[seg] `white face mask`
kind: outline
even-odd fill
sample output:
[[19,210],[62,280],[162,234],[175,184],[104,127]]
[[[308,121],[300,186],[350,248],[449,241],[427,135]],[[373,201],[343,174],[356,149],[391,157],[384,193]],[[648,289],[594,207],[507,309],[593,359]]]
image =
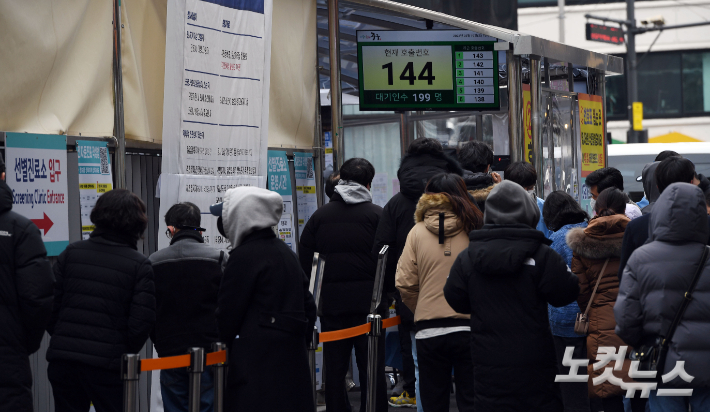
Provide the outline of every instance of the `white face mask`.
[[596,201],[595,199],[591,199],[590,202],[590,206],[592,215],[596,215],[595,208]]

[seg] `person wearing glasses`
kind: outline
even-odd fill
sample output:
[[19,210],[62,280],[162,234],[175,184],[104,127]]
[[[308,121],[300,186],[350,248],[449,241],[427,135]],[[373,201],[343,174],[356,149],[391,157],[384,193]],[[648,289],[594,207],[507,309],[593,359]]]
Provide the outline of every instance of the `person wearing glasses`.
[[[211,352],[211,344],[219,340],[216,315],[218,292],[227,258],[225,253],[204,243],[201,226],[201,211],[194,203],[184,202],[173,205],[165,215],[166,235],[171,239],[170,246],[154,253],[150,257],[155,278],[156,300],[156,325],[150,335],[160,358],[185,354],[192,347],[204,347],[206,352]],[[186,368],[162,370],[160,374],[161,393],[165,412],[188,412],[188,393],[189,375]],[[201,376],[201,412],[213,411],[214,389],[211,369],[208,365]]]

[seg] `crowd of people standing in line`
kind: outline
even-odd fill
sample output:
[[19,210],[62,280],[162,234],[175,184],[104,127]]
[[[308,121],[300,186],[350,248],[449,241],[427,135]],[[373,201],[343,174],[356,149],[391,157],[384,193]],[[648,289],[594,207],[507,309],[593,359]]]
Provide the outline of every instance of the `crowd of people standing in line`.
[[[37,350],[45,330],[51,335],[47,356],[56,412],[87,411],[92,403],[98,412],[122,410],[121,355],[138,352],[150,336],[160,357],[185,353],[189,347],[208,347],[216,340],[228,343],[229,355],[225,411],[281,410],[314,411],[307,352],[317,315],[323,332],[361,325],[370,310],[378,252],[382,245],[391,246],[383,292],[397,302],[405,384],[402,395],[387,400],[384,367],[384,339],[380,339],[376,410],[382,412],[390,405],[434,412],[449,410],[449,390],[454,382],[459,411],[624,411],[701,411],[710,409],[710,264],[698,260],[710,238],[710,181],[696,174],[693,163],[673,153],[663,153],[644,169],[642,179],[649,204],[641,207],[624,194],[621,172],[608,167],[587,175],[593,213],[590,217],[572,196],[562,191],[550,193],[544,201],[535,195],[536,170],[524,161],[509,165],[502,176],[491,171],[493,152],[482,142],[467,142],[451,157],[436,139],[420,138],[410,145],[398,171],[401,190],[382,208],[372,203],[370,188],[376,169],[364,158],[346,160],[331,183],[330,202],[316,211],[304,227],[298,257],[272,231],[283,213],[283,201],[277,193],[255,187],[230,188],[222,202],[210,208],[221,234],[231,241],[229,254],[203,244],[200,209],[188,202],[174,205],[165,216],[170,246],[145,258],[135,247],[147,225],[146,206],[133,192],[115,189],[100,197],[90,216],[96,227],[89,239],[70,244],[51,269],[37,228],[28,220],[12,211],[12,195],[4,180],[4,165],[0,158],[0,318],[8,331],[0,335],[0,405],[14,411],[32,411],[29,355]],[[665,385],[694,388],[692,397],[623,398],[622,388],[609,382],[592,384],[605,371],[592,366],[602,348],[638,347],[657,335],[665,336],[697,268],[702,272],[688,308],[674,333],[662,371],[668,373],[681,360],[693,379],[689,384],[676,377]],[[360,336],[324,344],[325,399],[328,412],[351,411],[345,381],[353,349],[362,387],[367,387],[367,338]],[[187,411],[187,370],[161,370],[160,384],[165,411]],[[574,359],[589,359],[587,383],[555,383],[555,377],[569,372],[562,359],[571,346]],[[319,309],[307,287],[314,252],[327,256]],[[201,411],[212,411],[213,382],[208,368],[202,378]],[[608,362],[617,378],[629,383],[630,359]],[[575,318],[584,312],[590,321],[586,337],[575,333]],[[385,299],[377,311],[384,316],[388,306]],[[367,399],[363,389],[360,409],[364,412]]]

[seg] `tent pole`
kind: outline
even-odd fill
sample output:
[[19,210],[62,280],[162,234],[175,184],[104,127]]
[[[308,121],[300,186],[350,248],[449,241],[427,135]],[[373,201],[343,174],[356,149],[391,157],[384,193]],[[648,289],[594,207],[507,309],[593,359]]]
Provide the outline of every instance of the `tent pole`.
[[117,142],[117,146],[115,152],[115,176],[116,188],[121,189],[126,188],[125,165],[125,156],[126,152],[125,141],[124,113],[123,100],[122,72],[121,53],[121,27],[122,29],[120,10],[121,5],[120,0],[113,0],[113,11],[114,15],[113,24],[113,76],[114,98],[114,131]]
[[328,20],[329,42],[330,89],[331,95],[331,120],[332,140],[334,147],[334,169],[338,171],[344,160],[342,116],[342,98],[340,70],[340,53],[339,30],[339,11],[338,0],[328,0]]

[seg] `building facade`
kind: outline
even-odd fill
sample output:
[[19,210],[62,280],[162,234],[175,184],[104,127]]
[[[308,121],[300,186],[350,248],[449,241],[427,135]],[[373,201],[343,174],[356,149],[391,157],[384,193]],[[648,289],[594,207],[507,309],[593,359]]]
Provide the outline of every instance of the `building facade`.
[[[710,25],[650,32],[636,36],[639,99],[644,105],[644,116],[643,127],[649,131],[649,142],[710,141]],[[625,57],[626,46],[585,40],[585,22],[601,23],[597,20],[586,20],[585,13],[621,20],[626,19],[626,3],[594,0],[571,0],[564,10],[564,43],[598,52]],[[710,21],[710,0],[674,0],[670,1],[636,1],[635,6],[635,15],[637,22],[662,16],[667,26]],[[518,20],[519,31],[555,41],[560,40],[559,11],[556,1],[519,0]],[[629,128],[627,109],[626,76],[607,77],[607,110],[608,129],[614,141],[626,143],[626,132]],[[619,26],[608,21],[608,25]]]

